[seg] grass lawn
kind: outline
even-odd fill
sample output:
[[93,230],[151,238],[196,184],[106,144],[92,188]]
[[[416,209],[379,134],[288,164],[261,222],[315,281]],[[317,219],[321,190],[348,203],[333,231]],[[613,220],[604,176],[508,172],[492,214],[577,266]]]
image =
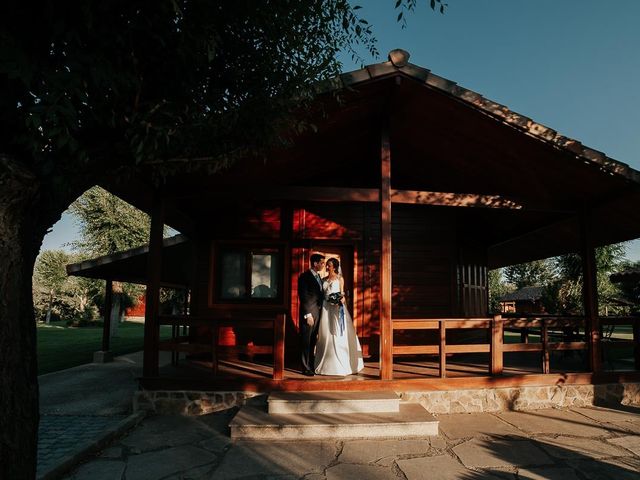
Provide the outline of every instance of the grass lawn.
[[[50,325],[38,324],[37,330],[38,374],[44,374],[92,362],[94,352],[100,350],[102,345],[102,327],[88,327],[76,328],[66,327],[64,322],[55,322]],[[143,335],[144,325],[139,323],[125,322],[118,326],[118,336],[111,339],[111,350],[115,356],[138,351],[143,348]],[[169,338],[171,333],[171,326],[162,326],[160,333],[160,338]]]

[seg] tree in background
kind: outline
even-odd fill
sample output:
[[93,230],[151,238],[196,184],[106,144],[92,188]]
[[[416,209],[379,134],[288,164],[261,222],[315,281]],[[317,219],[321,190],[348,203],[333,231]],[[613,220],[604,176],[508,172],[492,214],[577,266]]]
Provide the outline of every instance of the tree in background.
[[69,262],[70,255],[66,252],[62,250],[48,250],[41,253],[38,257],[34,266],[33,281],[33,286],[34,304],[36,311],[36,320],[42,320],[43,315],[46,324],[50,324],[54,303],[58,301],[62,294],[64,285],[67,279],[66,266]]
[[501,313],[500,298],[514,290],[513,286],[505,282],[503,273],[505,269],[500,268],[498,269],[488,271],[488,276],[489,302],[489,314],[496,314]]
[[100,187],[94,185],[69,206],[69,211],[74,216],[79,227],[80,239],[72,243],[72,247],[77,251],[88,257],[102,256],[137,247],[148,243],[150,227],[150,216]]
[[[561,256],[505,267],[503,278],[495,271],[489,272],[490,307],[492,312],[496,312],[498,299],[510,291],[530,286],[538,286],[543,287],[542,305],[547,313],[574,315],[583,315],[583,287],[582,260],[580,254],[567,254]],[[629,296],[633,297],[633,285],[627,293],[611,282],[610,275],[619,271],[625,264],[625,248],[621,243],[596,248],[597,283],[599,311],[600,315],[624,313],[617,299]]]
[[554,278],[554,270],[552,261],[549,259],[543,259],[516,265],[510,266],[504,268],[504,276],[507,282],[512,285],[516,289],[520,289],[529,286],[542,286],[547,284]]
[[96,319],[98,315],[97,302],[102,294],[101,282],[93,279],[67,276],[66,265],[83,260],[80,255],[66,252],[62,250],[45,250],[37,257],[34,269],[33,284],[33,295],[36,321],[44,321],[48,324],[52,318],[59,320],[65,320],[68,324],[83,325]]
[[[84,258],[108,255],[144,245],[148,242],[151,222],[148,214],[136,208],[100,187],[94,185],[70,205],[69,210],[76,220],[79,227],[80,239],[72,243],[72,247]],[[116,335],[118,322],[122,319],[126,308],[135,305],[144,292],[144,286],[129,283],[113,282],[112,335]],[[165,226],[165,236],[169,230]]]
[[[547,311],[555,313],[583,315],[582,287],[583,283],[582,262],[581,256],[577,254],[567,254],[555,258],[554,263],[556,274],[555,279],[548,283],[544,300]],[[595,256],[596,260],[599,315],[604,315],[608,313],[620,313],[620,307],[615,300],[621,296],[621,290],[611,282],[610,275],[618,271],[624,265],[625,255],[625,247],[621,244],[615,244],[596,248]]]
[[[632,304],[631,310],[635,313],[640,312],[640,281],[633,277],[627,278],[623,278],[614,283],[621,293],[622,299]],[[640,261],[634,262],[624,262],[620,267],[618,271],[623,272],[626,270],[640,270]]]

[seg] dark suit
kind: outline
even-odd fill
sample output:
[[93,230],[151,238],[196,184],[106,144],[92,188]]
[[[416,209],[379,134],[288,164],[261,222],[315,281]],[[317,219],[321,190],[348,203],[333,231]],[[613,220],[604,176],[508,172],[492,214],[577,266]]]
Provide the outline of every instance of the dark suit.
[[[309,370],[314,371],[314,352],[317,339],[320,313],[324,297],[321,286],[320,285],[311,271],[307,270],[298,277],[298,295],[300,303],[299,314],[299,320],[301,339],[301,350],[302,368],[303,372]],[[314,322],[311,326],[307,324],[307,319],[303,318],[308,314],[312,314]]]

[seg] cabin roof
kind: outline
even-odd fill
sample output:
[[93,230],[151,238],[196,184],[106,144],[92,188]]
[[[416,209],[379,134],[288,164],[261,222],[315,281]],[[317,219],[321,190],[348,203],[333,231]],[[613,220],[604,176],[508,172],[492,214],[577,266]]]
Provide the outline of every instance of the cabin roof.
[[610,278],[612,282],[617,283],[621,283],[626,281],[633,282],[640,282],[640,268],[629,268],[619,272],[611,275]]
[[501,297],[499,301],[503,302],[506,301],[534,301],[539,300],[542,296],[545,287],[537,286],[528,286],[520,289],[514,292],[505,295]]
[[[134,248],[67,265],[66,269],[68,275],[143,284],[147,284],[147,263],[149,248],[149,244]],[[180,234],[163,239],[163,270],[161,279],[164,286],[182,287],[188,284],[188,272],[185,267],[189,255],[188,240],[185,235]]]
[[[201,231],[201,225],[217,215],[220,204],[234,204],[223,213],[240,218],[267,202],[278,203],[277,193],[297,188],[375,190],[379,188],[379,159],[381,123],[389,119],[391,151],[391,187],[405,191],[479,195],[502,199],[518,208],[451,208],[460,219],[461,235],[484,243],[488,251],[488,267],[495,268],[577,251],[580,240],[580,215],[587,211],[593,223],[593,243],[597,246],[640,238],[640,172],[550,128],[408,61],[408,53],[394,49],[388,60],[320,82],[315,86],[317,97],[316,129],[298,134],[288,148],[276,149],[258,161],[254,158],[241,159],[227,170],[210,176],[189,172],[167,178],[162,190],[167,199],[166,223],[187,234]],[[150,212],[153,189],[136,180],[111,190],[139,208]]]
[[409,53],[401,49],[397,49],[390,52],[388,61],[369,65],[364,68],[341,74],[335,77],[319,82],[316,87],[316,92],[320,94],[355,87],[360,84],[399,73],[415,80],[476,108],[496,119],[530,136],[581,157],[606,171],[640,183],[640,172],[632,168],[627,164],[614,159],[599,151],[583,145],[580,141],[567,137],[548,127],[510,109],[506,106],[491,100],[474,91],[460,86],[456,82],[437,75],[427,69],[408,62]]

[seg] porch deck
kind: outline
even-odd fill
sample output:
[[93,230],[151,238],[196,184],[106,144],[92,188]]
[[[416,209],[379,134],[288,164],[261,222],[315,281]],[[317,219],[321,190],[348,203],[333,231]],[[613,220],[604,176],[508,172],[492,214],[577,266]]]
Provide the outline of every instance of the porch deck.
[[[189,362],[178,362],[161,370],[157,376],[146,376],[140,381],[146,389],[244,390],[257,391],[286,390],[370,390],[387,389],[410,390],[442,390],[476,388],[493,388],[528,385],[591,384],[609,382],[637,381],[640,377],[640,317],[597,317],[598,330],[591,333],[584,316],[568,317],[548,316],[439,319],[405,319],[392,321],[392,330],[400,333],[404,331],[430,330],[438,333],[439,343],[426,345],[391,345],[387,362],[391,374],[385,379],[380,362],[365,358],[365,369],[358,374],[345,377],[316,376],[310,378],[300,374],[296,359],[290,354],[285,358],[285,315],[279,314],[270,319],[247,318],[223,319],[200,318],[187,316],[162,316],[159,323],[174,325],[174,339],[161,344],[161,350],[172,350],[176,359],[180,352],[188,353]],[[232,356],[224,356],[222,347],[218,346],[217,329],[222,326],[271,329],[274,335],[272,345],[225,347]],[[197,325],[213,327],[213,345],[191,344],[183,330]],[[486,332],[472,343],[450,343],[446,332],[457,331],[461,333],[470,330]]]
[[[365,359],[365,368],[357,374],[344,377],[332,376],[305,377],[294,366],[285,366],[283,380],[273,380],[273,363],[270,355],[259,355],[254,358],[230,358],[218,361],[218,371],[216,375],[212,375],[212,362],[208,360],[181,359],[177,365],[162,366],[158,377],[145,377],[140,380],[144,388],[154,390],[178,390],[221,391],[230,390],[262,392],[277,390],[287,391],[338,390],[386,390],[393,389],[406,391],[455,390],[482,388],[501,388],[532,385],[581,385],[617,382],[640,382],[640,372],[635,370],[633,352],[605,348],[604,371],[595,374],[588,371],[586,351],[559,351],[552,354],[550,360],[551,367],[549,374],[541,374],[540,352],[516,352],[506,355],[502,375],[490,375],[488,370],[489,354],[453,354],[447,360],[447,378],[440,378],[439,357],[429,356],[406,357],[395,359],[393,366],[393,380],[380,380],[379,362]],[[609,355],[618,350],[622,355]]]

